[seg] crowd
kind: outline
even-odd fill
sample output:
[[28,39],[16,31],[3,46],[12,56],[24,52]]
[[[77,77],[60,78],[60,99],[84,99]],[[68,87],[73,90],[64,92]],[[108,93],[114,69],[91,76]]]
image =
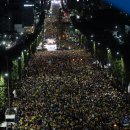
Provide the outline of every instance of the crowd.
[[89,53],[87,53],[83,50],[59,50],[51,52],[46,51],[36,52],[31,58],[28,64],[28,66],[23,77],[21,81],[21,87],[18,91],[18,100],[17,105],[18,109],[17,122],[17,129],[22,130],[110,130],[123,129],[123,125],[129,125],[129,107],[126,103],[126,93],[118,91],[117,89],[113,87],[113,77],[109,75],[108,70],[99,68],[93,63],[93,59]]
[[46,17],[44,21],[44,27],[46,31],[44,33],[44,37],[45,39],[53,37],[51,38],[57,38],[58,40],[59,34],[59,30],[60,24],[57,22],[59,22],[58,19],[58,13],[59,7],[56,7],[59,5],[55,6],[54,7],[53,3],[50,9],[50,10],[46,16]]
[[20,118],[18,125],[19,129],[36,130],[48,129],[57,130],[76,130],[89,129],[102,130],[106,129],[110,130],[120,127],[124,116],[128,115],[129,111],[128,106],[125,101],[125,94],[120,92],[112,87],[112,77],[104,70],[99,69],[94,65],[92,65],[93,61],[90,55],[81,50],[68,50],[70,51],[43,52],[39,52],[34,55],[29,63],[28,68],[24,77],[22,81],[22,87],[19,93],[19,97],[18,114]]

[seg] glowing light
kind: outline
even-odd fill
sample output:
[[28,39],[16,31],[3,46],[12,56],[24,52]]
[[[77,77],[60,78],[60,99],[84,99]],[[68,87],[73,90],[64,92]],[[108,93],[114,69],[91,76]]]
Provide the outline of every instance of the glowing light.
[[91,37],[92,38],[95,36],[92,34]]
[[110,52],[110,49],[107,49],[108,53]]
[[121,36],[120,34],[119,38],[123,37]]
[[47,39],[46,42],[47,40],[47,44],[54,44],[56,42],[55,39]]
[[33,7],[35,5],[33,4],[24,4],[24,7]]
[[60,0],[53,0],[52,3],[56,4],[60,4]]
[[12,47],[10,43],[8,43],[6,47],[6,49],[10,49]]
[[78,19],[80,19],[80,16],[78,15],[75,17]]
[[57,49],[57,45],[55,44],[50,45],[46,44],[45,46],[44,44],[44,48],[45,48],[49,51],[56,51]]
[[118,55],[119,55],[119,52],[115,53]]
[[8,77],[10,75],[7,73],[5,73],[5,77]]
[[119,28],[117,27],[119,26],[115,26],[115,29]]
[[114,124],[114,127],[117,127],[117,124]]
[[107,64],[110,68],[111,64],[110,63]]
[[4,45],[7,43],[4,41],[1,43]]
[[102,43],[97,43],[99,45]]
[[20,35],[23,35],[23,32],[21,32]]
[[21,60],[21,57],[18,57],[18,60]]
[[71,49],[70,45],[68,48],[69,49]]

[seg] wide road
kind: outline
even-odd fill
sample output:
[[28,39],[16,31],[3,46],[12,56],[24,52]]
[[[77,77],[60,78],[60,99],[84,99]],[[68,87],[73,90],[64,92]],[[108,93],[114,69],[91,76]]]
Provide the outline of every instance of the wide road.
[[[18,103],[18,115],[20,120],[18,122],[18,126],[20,129],[31,130],[81,130],[93,129],[98,130],[111,130],[116,127],[117,129],[123,115],[127,113],[128,110],[124,100],[125,94],[121,93],[112,87],[113,77],[109,75],[108,71],[104,69],[100,69],[94,64],[94,61],[90,54],[79,48],[77,49],[72,48],[71,50],[37,51],[34,56],[30,59],[27,70],[26,75],[21,82],[22,83],[22,87],[20,91]],[[46,15],[45,26],[46,30],[45,37],[46,39],[52,39],[48,43],[51,44],[57,44],[59,38],[57,38],[58,28],[58,24],[54,24],[55,22],[58,23],[58,8],[61,6],[59,5],[52,4],[51,9],[52,15]],[[51,42],[54,37],[55,42]],[[69,44],[75,45],[71,41]]]

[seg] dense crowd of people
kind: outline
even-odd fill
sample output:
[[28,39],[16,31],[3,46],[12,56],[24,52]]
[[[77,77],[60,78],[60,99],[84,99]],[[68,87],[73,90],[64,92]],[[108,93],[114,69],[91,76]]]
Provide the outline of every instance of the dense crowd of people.
[[112,77],[104,70],[99,69],[93,64],[93,60],[90,55],[91,54],[87,54],[82,50],[68,50],[70,51],[40,52],[36,53],[32,58],[29,63],[27,71],[25,76],[22,81],[22,87],[19,93],[19,103],[18,107],[19,115],[20,119],[17,126],[21,129],[37,130],[46,129],[59,129],[63,130],[87,129],[94,129],[98,130],[105,129],[111,130],[115,127],[121,126],[122,120],[123,117],[128,114],[129,110],[127,105],[125,102],[125,94],[123,94],[116,89],[113,88],[112,83]]
[[[28,64],[25,74],[22,78],[21,82],[22,86],[18,91],[18,99],[16,104],[18,108],[17,119],[17,129],[24,130],[110,130],[123,129],[123,124],[128,126],[129,122],[129,116],[128,118],[129,111],[129,107],[126,103],[126,93],[118,91],[117,89],[113,87],[113,77],[109,74],[107,69],[99,68],[93,63],[94,61],[90,54],[91,53],[87,53],[83,50],[78,49],[78,50],[62,50],[47,52],[49,51],[41,51],[35,53],[31,58]],[[53,29],[50,29],[53,33]],[[49,35],[47,32],[47,37]]]

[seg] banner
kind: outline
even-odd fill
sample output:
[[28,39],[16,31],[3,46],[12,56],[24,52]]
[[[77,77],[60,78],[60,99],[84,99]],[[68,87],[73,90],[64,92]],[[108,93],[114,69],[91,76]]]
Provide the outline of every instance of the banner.
[[128,89],[128,93],[130,93],[130,84],[129,82]]

